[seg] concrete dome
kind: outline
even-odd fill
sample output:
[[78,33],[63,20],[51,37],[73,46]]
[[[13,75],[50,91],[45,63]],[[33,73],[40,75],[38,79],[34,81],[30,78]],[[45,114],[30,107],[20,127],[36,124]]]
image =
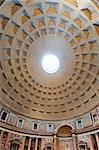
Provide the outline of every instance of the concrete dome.
[[[48,120],[56,120],[73,118],[83,114],[91,110],[99,104],[99,35],[99,27],[98,29],[99,21],[99,17],[98,4],[94,0],[89,2],[82,2],[74,0],[32,0],[27,1],[25,0],[18,1],[5,1],[3,4],[1,1],[0,14],[0,48],[1,46],[0,55],[0,103],[17,113],[33,118],[37,119]],[[56,55],[60,61],[60,70],[54,74],[47,74],[42,70],[41,63],[43,56],[50,53]]]

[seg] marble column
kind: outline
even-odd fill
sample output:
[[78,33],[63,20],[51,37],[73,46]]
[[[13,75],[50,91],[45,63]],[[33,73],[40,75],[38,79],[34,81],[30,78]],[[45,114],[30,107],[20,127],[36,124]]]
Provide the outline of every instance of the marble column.
[[44,146],[44,139],[42,137],[41,144],[41,150],[43,150]]
[[57,150],[57,138],[55,134],[54,137],[54,150]]
[[0,147],[1,149],[2,139],[2,138],[4,131],[1,131],[0,138]]
[[31,138],[30,136],[28,146],[28,150],[30,150],[31,144]]
[[20,146],[20,150],[24,150],[24,146],[26,137],[24,137],[26,136],[22,137],[22,144]]
[[77,150],[77,140],[75,139],[77,139],[75,134],[72,134],[73,141],[74,149],[75,150]]
[[36,138],[35,149],[36,150],[37,150],[38,144],[38,138]]
[[5,144],[5,149],[7,149],[9,144],[10,138],[10,133],[8,133],[7,138]]
[[63,144],[64,150],[66,150],[66,141],[64,139]]
[[90,150],[94,150],[93,145],[93,143],[91,135],[89,135],[89,138]]
[[98,150],[99,148],[99,138],[98,133],[95,134],[97,144]]

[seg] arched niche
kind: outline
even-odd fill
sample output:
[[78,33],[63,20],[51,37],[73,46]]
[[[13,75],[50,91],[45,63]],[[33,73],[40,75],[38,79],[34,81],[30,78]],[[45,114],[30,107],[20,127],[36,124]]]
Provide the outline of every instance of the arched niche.
[[53,150],[53,144],[49,142],[45,144],[45,150]]
[[19,139],[15,139],[11,141],[11,143],[10,150],[19,150],[20,149],[20,145],[21,143]]
[[89,147],[87,147],[87,143],[82,141],[81,140],[78,144],[78,150],[85,150]]
[[72,135],[72,127],[71,127],[67,125],[63,125],[65,126],[62,126],[57,130],[57,134],[55,134],[59,137],[71,137]]

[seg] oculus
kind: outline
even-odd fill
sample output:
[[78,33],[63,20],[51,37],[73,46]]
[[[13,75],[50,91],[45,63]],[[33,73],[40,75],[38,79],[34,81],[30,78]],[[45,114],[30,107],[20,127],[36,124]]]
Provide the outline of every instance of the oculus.
[[48,55],[45,55],[42,61],[42,67],[44,71],[51,74],[57,72],[58,71],[60,67],[60,63],[58,57],[56,55],[50,54],[46,54]]

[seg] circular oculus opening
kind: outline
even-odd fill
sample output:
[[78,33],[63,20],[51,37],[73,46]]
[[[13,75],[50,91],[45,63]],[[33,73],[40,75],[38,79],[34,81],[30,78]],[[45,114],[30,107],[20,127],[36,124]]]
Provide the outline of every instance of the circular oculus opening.
[[51,74],[57,72],[58,71],[60,67],[60,63],[58,57],[52,54],[47,54],[49,55],[45,55],[42,61],[42,67],[44,71]]

